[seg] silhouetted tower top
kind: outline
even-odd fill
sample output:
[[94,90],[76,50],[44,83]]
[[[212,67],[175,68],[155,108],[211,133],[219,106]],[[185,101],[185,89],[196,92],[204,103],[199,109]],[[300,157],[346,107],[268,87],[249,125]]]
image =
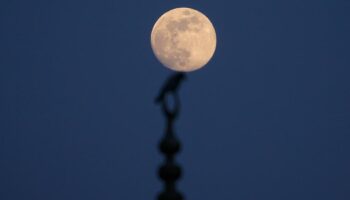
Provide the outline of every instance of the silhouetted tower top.
[[[156,103],[161,104],[163,112],[166,118],[166,125],[165,134],[159,144],[159,151],[165,155],[165,159],[164,163],[160,167],[158,173],[160,178],[164,181],[164,188],[162,192],[158,195],[158,200],[182,200],[184,199],[182,194],[176,190],[176,181],[181,178],[182,172],[180,166],[176,163],[175,159],[175,155],[180,151],[181,147],[180,142],[175,135],[173,128],[174,121],[177,117],[179,113],[180,107],[180,100],[177,93],[181,82],[185,79],[185,73],[176,73],[167,79],[160,92],[156,99]],[[174,99],[175,104],[171,110],[168,104],[167,99],[167,95],[171,95]]]

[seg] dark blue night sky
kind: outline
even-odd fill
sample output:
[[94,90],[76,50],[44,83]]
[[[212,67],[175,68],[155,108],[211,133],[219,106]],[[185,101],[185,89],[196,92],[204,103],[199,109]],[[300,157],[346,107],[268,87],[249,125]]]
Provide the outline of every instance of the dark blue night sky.
[[192,7],[206,14],[212,21],[216,29],[218,40],[217,50],[211,62],[204,68],[189,75],[181,90],[183,106],[180,118],[176,124],[176,131],[184,146],[178,160],[184,168],[184,177],[178,186],[189,200],[350,200],[350,4],[349,0],[296,0],[178,1],[61,0],[57,1],[41,0],[1,0],[0,5],[0,200],[153,200],[163,185],[157,177],[156,170],[163,159],[156,147],[164,131],[164,120],[153,100],[164,80],[171,72],[159,64],[152,52],[149,39],[152,27],[157,18],[166,11],[176,7]]

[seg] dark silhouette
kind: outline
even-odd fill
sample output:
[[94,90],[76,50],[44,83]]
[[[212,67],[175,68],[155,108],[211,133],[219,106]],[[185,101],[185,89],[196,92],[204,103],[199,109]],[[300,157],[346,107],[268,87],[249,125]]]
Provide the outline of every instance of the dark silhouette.
[[179,72],[169,77],[165,83],[160,91],[160,92],[155,101],[157,103],[159,103],[163,101],[165,97],[168,93],[177,93],[177,91],[179,87],[181,82],[186,78],[185,73],[181,72]]
[[[158,196],[158,200],[182,200],[184,199],[182,194],[176,190],[176,181],[180,178],[182,173],[181,168],[175,161],[175,154],[179,152],[181,148],[181,144],[175,135],[173,129],[173,123],[178,115],[180,107],[180,100],[177,93],[179,88],[180,83],[185,79],[185,73],[176,73],[168,78],[165,83],[156,99],[156,103],[161,103],[162,105],[163,112],[165,115],[167,121],[165,134],[160,142],[159,147],[160,152],[164,154],[166,158],[162,166],[160,166],[158,173],[160,178],[164,181],[164,189]],[[173,109],[169,109],[167,101],[167,95],[172,95],[175,99],[175,104]]]

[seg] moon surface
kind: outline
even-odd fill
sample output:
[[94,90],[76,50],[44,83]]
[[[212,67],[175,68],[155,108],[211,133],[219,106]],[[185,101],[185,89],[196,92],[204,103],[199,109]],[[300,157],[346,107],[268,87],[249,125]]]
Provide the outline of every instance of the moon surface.
[[190,72],[201,68],[209,62],[215,52],[216,46],[216,32],[211,22],[205,15],[198,11],[190,8],[175,8],[163,14],[156,22],[153,27],[151,34],[151,44],[153,52],[159,61],[166,67],[172,70],[184,72]]

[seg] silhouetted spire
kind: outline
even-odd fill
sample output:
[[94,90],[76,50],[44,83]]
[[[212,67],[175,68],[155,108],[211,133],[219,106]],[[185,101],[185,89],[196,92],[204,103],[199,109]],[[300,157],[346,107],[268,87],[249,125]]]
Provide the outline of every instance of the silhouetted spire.
[[[174,121],[177,117],[179,113],[180,107],[180,100],[177,93],[181,82],[185,77],[185,73],[177,73],[171,76],[165,83],[156,99],[156,103],[162,104],[162,109],[167,121],[166,120],[167,125],[166,126],[165,134],[159,144],[159,148],[160,152],[164,154],[166,158],[164,162],[160,167],[158,172],[159,176],[164,182],[164,189],[158,196],[158,200],[184,200],[183,195],[176,190],[176,181],[181,178],[182,172],[180,167],[175,161],[175,155],[180,151],[181,147],[180,141],[177,138],[174,133],[173,128]],[[172,95],[175,99],[173,108],[171,110],[166,99],[167,95]]]

